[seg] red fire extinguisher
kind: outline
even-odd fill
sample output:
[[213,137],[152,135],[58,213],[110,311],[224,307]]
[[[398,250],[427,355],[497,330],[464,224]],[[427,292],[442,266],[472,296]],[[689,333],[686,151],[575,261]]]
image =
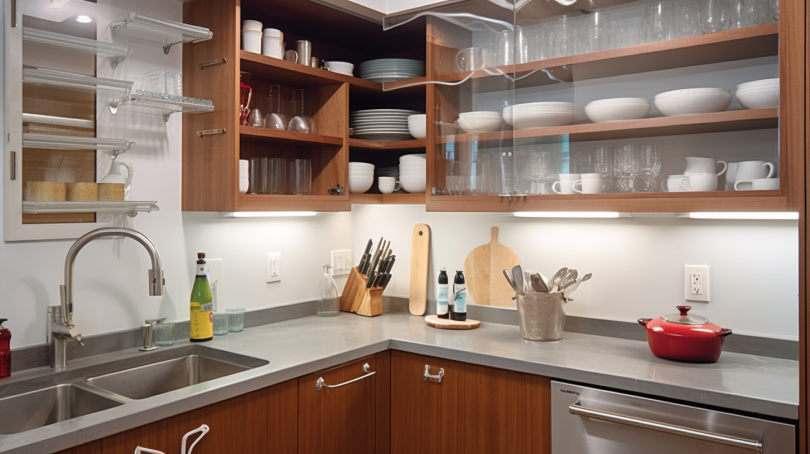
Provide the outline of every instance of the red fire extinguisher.
[[10,344],[11,334],[10,330],[1,325],[8,319],[0,319],[0,380],[6,379],[11,376],[11,357]]

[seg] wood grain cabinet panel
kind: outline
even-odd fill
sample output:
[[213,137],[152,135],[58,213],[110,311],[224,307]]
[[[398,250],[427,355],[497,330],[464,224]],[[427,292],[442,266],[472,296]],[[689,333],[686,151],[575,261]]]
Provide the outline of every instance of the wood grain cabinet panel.
[[[392,453],[422,452],[426,453],[493,454],[499,453],[550,454],[550,378],[394,351],[392,357]],[[437,374],[439,368],[445,369],[441,384],[422,380],[425,364],[431,365],[431,374]]]

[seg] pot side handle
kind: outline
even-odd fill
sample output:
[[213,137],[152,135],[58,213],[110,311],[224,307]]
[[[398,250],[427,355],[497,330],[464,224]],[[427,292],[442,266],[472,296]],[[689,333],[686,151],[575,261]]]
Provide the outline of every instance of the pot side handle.
[[723,337],[725,337],[732,334],[732,330],[730,329],[722,329],[720,336]]
[[[639,324],[645,327],[646,327],[649,322],[653,320],[650,318],[640,318],[637,320]],[[730,335],[730,331],[729,329],[729,333]]]

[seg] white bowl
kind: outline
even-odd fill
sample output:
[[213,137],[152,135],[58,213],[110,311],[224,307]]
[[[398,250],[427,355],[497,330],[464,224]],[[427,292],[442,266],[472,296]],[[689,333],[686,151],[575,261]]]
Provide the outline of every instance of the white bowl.
[[246,193],[248,189],[249,185],[249,180],[247,179],[241,179],[240,177],[239,182],[239,192],[242,193]]
[[642,119],[648,115],[652,107],[649,101],[643,98],[619,98],[615,100],[609,99],[591,102],[585,106],[585,114],[592,122],[596,123],[616,121]]
[[375,166],[373,164],[361,162],[350,162],[349,165],[350,168],[356,168],[371,169],[373,170]]
[[406,169],[400,168],[399,173],[401,175],[424,175],[426,174],[426,170],[425,168],[417,169]]
[[571,124],[575,118],[576,114],[572,112],[514,112],[512,120],[512,124],[514,128],[519,130],[546,127],[562,126]]
[[655,95],[655,99],[661,99],[669,97],[682,96],[686,95],[707,94],[715,94],[730,93],[730,90],[723,88],[692,88],[686,89],[673,90],[665,92],[660,93]]
[[363,193],[369,190],[373,184],[374,180],[373,175],[369,176],[365,176],[359,177],[351,175],[349,177],[349,189],[350,193]]
[[414,193],[425,192],[426,188],[426,180],[425,176],[417,177],[419,176],[404,176],[400,175],[400,182],[404,190],[410,193]]
[[467,133],[493,132],[499,130],[503,124],[503,119],[500,113],[496,112],[469,112],[460,114],[458,121],[459,126]]
[[253,20],[243,20],[242,23],[242,30],[250,30],[262,32],[263,25],[261,22]]
[[426,158],[426,154],[409,154],[407,155],[402,155],[399,159],[400,163],[409,162],[421,163],[425,162]]
[[655,107],[665,116],[673,116],[716,112],[720,112],[726,110],[730,104],[732,97],[729,89],[719,89],[723,91],[705,91],[677,90],[678,93],[670,92],[655,96]]
[[737,89],[736,96],[741,105],[747,109],[756,109],[778,107],[779,105],[780,91],[779,85],[757,88]]
[[779,78],[774,78],[770,79],[765,79],[753,81],[748,82],[737,85],[737,90],[752,88],[756,88],[768,86],[779,86],[780,82]]
[[336,61],[328,61],[324,63],[324,68],[330,71],[346,75],[352,76],[353,74],[354,65],[350,62]]

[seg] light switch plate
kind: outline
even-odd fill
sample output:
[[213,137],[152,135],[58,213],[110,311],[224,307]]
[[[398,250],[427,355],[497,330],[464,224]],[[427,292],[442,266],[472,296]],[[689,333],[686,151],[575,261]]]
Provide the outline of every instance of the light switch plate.
[[281,253],[267,253],[266,276],[266,283],[278,282],[282,281],[281,280],[280,263]]
[[334,276],[350,274],[349,273],[352,267],[352,250],[337,250],[335,251],[331,251],[331,259],[332,275]]

